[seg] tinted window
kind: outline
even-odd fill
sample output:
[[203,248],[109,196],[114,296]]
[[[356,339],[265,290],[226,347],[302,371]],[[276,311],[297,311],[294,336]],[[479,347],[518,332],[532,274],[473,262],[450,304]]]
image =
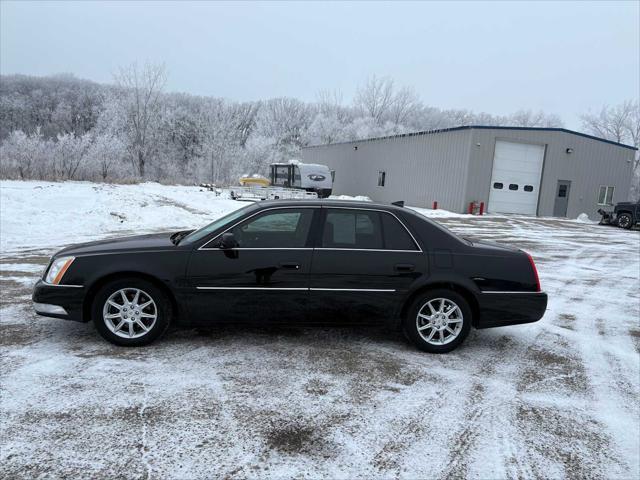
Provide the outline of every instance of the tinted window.
[[509,190],[516,191],[518,190],[518,185],[516,184],[510,184],[509,186]]
[[415,243],[403,225],[394,217],[392,215],[382,213],[382,220],[384,239],[384,245],[386,249],[399,250],[417,250]]
[[524,191],[528,192],[532,192],[533,190],[533,186],[529,185],[525,185],[524,187]]
[[496,181],[493,185],[493,188],[496,189],[502,189],[503,187],[503,183],[497,182]]
[[269,211],[250,219],[230,230],[234,235],[239,248],[300,248],[305,247],[314,209],[298,209],[284,210]]
[[382,249],[383,245],[379,213],[371,211],[328,209],[326,219],[323,231],[322,247],[328,248]]

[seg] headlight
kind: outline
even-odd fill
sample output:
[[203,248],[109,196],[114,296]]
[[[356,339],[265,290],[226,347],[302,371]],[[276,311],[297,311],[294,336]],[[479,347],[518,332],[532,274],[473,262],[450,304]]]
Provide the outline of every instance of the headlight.
[[60,257],[54,261],[49,269],[45,278],[45,282],[54,285],[58,285],[66,272],[75,259],[75,257]]

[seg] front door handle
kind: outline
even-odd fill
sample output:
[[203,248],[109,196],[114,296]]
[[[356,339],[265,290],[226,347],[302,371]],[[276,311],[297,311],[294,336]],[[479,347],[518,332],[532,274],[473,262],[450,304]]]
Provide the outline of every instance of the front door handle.
[[299,263],[289,262],[282,262],[284,263],[280,263],[279,266],[284,269],[289,269],[298,270],[300,269],[300,265]]
[[415,265],[411,264],[396,264],[395,266],[395,270],[399,272],[410,272],[414,271],[415,267]]

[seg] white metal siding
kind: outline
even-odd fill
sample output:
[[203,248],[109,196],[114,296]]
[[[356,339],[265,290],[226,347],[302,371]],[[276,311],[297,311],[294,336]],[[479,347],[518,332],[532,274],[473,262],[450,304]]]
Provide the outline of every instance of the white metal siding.
[[488,208],[489,213],[512,213],[536,215],[545,147],[541,145],[501,141],[497,140],[495,144],[495,149]]

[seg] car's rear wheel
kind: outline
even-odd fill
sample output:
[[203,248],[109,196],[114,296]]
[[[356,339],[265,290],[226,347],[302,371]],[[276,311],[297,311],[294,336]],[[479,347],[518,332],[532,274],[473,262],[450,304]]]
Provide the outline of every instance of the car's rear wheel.
[[617,216],[617,225],[622,228],[626,229],[630,229],[632,226],[633,222],[632,217],[629,213],[623,213]]
[[468,303],[461,295],[454,291],[445,289],[439,289],[426,292],[415,299],[408,311],[403,324],[406,335],[421,350],[432,353],[446,353],[458,347],[465,339],[471,328],[472,313]]
[[168,328],[171,317],[171,304],[161,290],[150,282],[140,279],[133,278],[115,280],[102,287],[95,297],[92,308],[92,317],[96,328],[103,338],[114,344],[124,346],[141,346],[151,343],[163,334]]

